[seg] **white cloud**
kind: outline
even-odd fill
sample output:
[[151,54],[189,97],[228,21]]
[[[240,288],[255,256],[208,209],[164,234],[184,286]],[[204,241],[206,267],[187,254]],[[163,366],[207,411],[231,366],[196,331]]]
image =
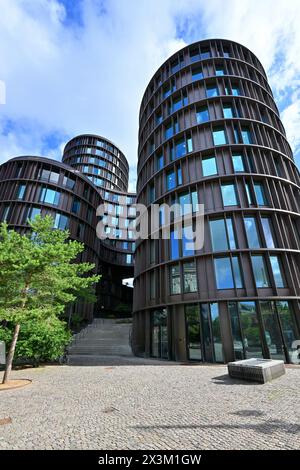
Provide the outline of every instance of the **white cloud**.
[[[123,150],[132,166],[131,181],[134,186],[137,147],[138,113],[141,99],[148,82],[159,66],[171,54],[185,45],[185,41],[192,41],[208,37],[225,37],[242,43],[255,52],[268,71],[277,96],[286,96],[288,88],[292,86],[294,101],[283,113],[292,145],[297,145],[297,126],[299,122],[299,95],[296,91],[299,84],[300,30],[297,23],[300,16],[300,2],[296,0],[285,2],[278,0],[228,0],[224,9],[224,0],[150,0],[111,0],[102,2],[98,0],[85,0],[82,4],[82,27],[68,22],[67,13],[61,0],[1,0],[0,31],[0,78],[6,82],[7,104],[0,106],[0,125],[6,119],[19,123],[16,129],[12,128],[9,132],[0,129],[0,162],[16,154],[45,153],[45,136],[55,132],[63,136],[50,155],[59,158],[62,144],[76,134],[88,132],[101,134],[112,140]],[[279,52],[282,56],[279,73],[273,66]],[[184,30],[183,39],[177,37],[180,29]]]

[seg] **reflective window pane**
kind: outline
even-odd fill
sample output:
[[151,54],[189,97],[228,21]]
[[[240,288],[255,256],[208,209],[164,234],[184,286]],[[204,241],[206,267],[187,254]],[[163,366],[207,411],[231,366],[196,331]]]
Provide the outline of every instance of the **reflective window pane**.
[[243,159],[242,155],[238,154],[234,154],[232,155],[233,167],[235,172],[244,172],[245,170]]
[[220,128],[216,128],[218,129],[213,130],[213,139],[214,145],[225,145],[227,142],[226,137],[225,130]]
[[260,288],[269,287],[269,280],[267,271],[265,263],[264,257],[260,255],[253,255],[251,256],[254,275],[255,280],[256,284],[256,287]]
[[220,323],[219,312],[218,303],[211,303],[210,306],[211,322],[212,328],[212,332],[214,351],[215,358],[216,362],[224,362],[223,353],[223,349],[221,336]]
[[271,264],[276,287],[281,288],[285,287],[285,285],[281,270],[281,268],[278,256],[270,256],[270,260]]
[[222,184],[221,188],[223,201],[224,206],[235,206],[238,204],[237,199],[235,188],[235,185],[231,183],[225,183],[227,184]]
[[192,226],[191,225],[183,228],[182,245],[182,255],[185,256],[192,256],[194,253],[194,243],[193,236],[194,238]]
[[246,302],[239,302],[239,309],[240,321],[242,330],[245,355],[246,359],[254,357],[263,358],[262,348],[258,318],[257,316],[255,302],[248,301]]
[[219,172],[217,172],[216,158],[213,156],[211,157],[209,157],[202,159],[202,166],[203,176],[208,176],[215,175]]
[[171,259],[178,259],[179,257],[179,245],[178,234],[178,230],[172,230],[170,234],[170,238],[171,254]]
[[234,283],[232,270],[231,265],[230,258],[226,257],[222,258],[214,258],[215,270],[217,286],[217,289],[223,289],[234,288]]
[[262,217],[261,222],[262,220],[262,225],[265,238],[266,246],[268,248],[275,248],[272,226],[271,225],[271,221],[269,217]]
[[212,241],[212,245],[213,251],[223,251],[228,249],[227,237],[226,232],[225,222],[224,219],[218,219],[216,220],[211,220],[210,223],[210,228]]
[[184,287],[184,292],[188,293],[189,292],[197,292],[197,284],[196,267],[195,262],[190,262],[188,263],[184,263],[183,266]]
[[254,183],[254,187],[257,203],[259,206],[263,206],[267,205],[267,201],[265,195],[264,188],[262,183]]
[[209,116],[208,108],[206,107],[202,107],[197,110],[196,115],[197,123],[200,124],[209,121],[210,117]]
[[293,342],[299,339],[296,328],[293,316],[293,311],[291,307],[287,301],[277,301],[276,304],[277,310],[279,317],[282,329],[282,331],[285,343],[289,356],[291,362],[295,361],[295,356],[299,354],[299,350],[297,353],[293,347]]
[[171,294],[177,294],[181,293],[180,276],[180,272],[179,265],[175,265],[170,267],[170,286]]
[[265,301],[261,301],[260,304],[262,318],[263,322],[265,339],[269,352],[271,358],[285,360],[281,334],[277,317],[274,307],[273,302]]
[[243,341],[242,338],[240,326],[238,312],[238,306],[236,302],[229,302],[228,307],[230,318],[232,335],[233,339],[233,344],[235,359],[237,360],[241,360],[245,358],[244,355]]
[[261,244],[259,235],[257,227],[256,218],[254,217],[245,217],[244,220],[248,243],[249,248],[260,248]]

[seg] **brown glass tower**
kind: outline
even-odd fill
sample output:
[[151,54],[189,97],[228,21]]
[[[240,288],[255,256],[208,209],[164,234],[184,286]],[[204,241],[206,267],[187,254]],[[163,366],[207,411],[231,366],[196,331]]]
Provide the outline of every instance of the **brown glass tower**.
[[148,239],[137,242],[135,258],[134,311],[134,328],[133,341],[136,354],[178,360],[194,360],[212,362],[221,362],[252,357],[279,358],[291,363],[300,325],[300,238],[300,177],[264,69],[254,54],[240,44],[225,40],[205,40],[186,47],[174,55],[161,66],[149,83],[142,100],[140,113],[137,202],[148,206],[152,203],[183,204],[191,203],[194,218],[197,203],[205,205],[204,246],[199,251],[187,246],[186,239],[176,240],[176,227],[171,224],[171,240],[158,240]]

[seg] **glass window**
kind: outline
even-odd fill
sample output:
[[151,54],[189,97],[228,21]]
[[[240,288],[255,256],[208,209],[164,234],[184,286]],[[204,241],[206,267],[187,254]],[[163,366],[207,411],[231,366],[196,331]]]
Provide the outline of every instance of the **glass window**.
[[217,289],[223,289],[234,288],[234,283],[233,276],[230,259],[229,257],[223,258],[216,258],[214,259],[215,271],[216,275]]
[[66,216],[62,214],[58,213],[56,213],[54,224],[54,228],[62,230],[66,230],[68,228],[69,224],[69,218]]
[[243,286],[242,278],[240,268],[238,257],[234,256],[231,261],[229,257],[217,258],[214,259],[216,277],[217,285],[217,289],[227,289],[236,287],[237,288],[242,288]]
[[232,156],[232,160],[233,164],[234,172],[244,172],[245,170],[243,159],[243,156],[240,154],[233,154]]
[[241,333],[238,311],[237,303],[235,302],[229,302],[228,307],[229,312],[230,316],[231,328],[233,340],[234,353],[236,361],[237,360],[241,360],[245,358],[244,354],[243,341]]
[[269,279],[266,267],[265,261],[263,256],[259,255],[253,255],[251,256],[254,275],[256,286],[258,288],[262,288],[269,287]]
[[196,50],[190,51],[190,62],[194,62],[199,60],[200,59],[200,55],[198,49]]
[[179,202],[181,209],[181,215],[184,215],[189,214],[192,212],[193,208],[191,202],[190,193],[181,193],[179,197]]
[[246,359],[254,357],[258,357],[259,358],[263,357],[261,341],[259,323],[257,315],[255,302],[249,301],[245,302],[239,302],[239,311],[240,321],[243,337],[243,341],[245,356]]
[[78,198],[74,198],[72,205],[71,211],[76,214],[78,214],[80,210],[80,200]]
[[206,122],[210,120],[209,112],[207,107],[201,107],[196,111],[196,115],[197,123],[200,124]]
[[40,202],[49,203],[47,204],[57,205],[59,204],[60,196],[60,192],[50,189],[51,188],[42,187],[41,189],[40,198]]
[[222,196],[223,200],[223,204],[225,207],[228,206],[235,206],[238,204],[235,186],[233,183],[227,183],[221,185]]
[[30,210],[28,219],[29,218],[30,220],[34,220],[36,216],[41,215],[41,208],[39,207],[32,207]]
[[2,221],[5,222],[7,221],[9,217],[8,216],[10,210],[10,206],[8,205],[7,204],[4,208],[2,216]]
[[171,123],[167,128],[166,126],[165,133],[165,139],[171,138],[173,135],[173,126]]
[[182,171],[180,167],[177,167],[177,183],[178,185],[182,185],[183,182],[182,177]]
[[244,220],[247,237],[248,243],[249,248],[260,248],[261,246],[259,234],[258,232],[256,218],[254,217],[245,217]]
[[221,128],[216,128],[218,129],[213,130],[213,141],[215,146],[219,145],[223,145],[227,143],[226,134],[225,135],[225,130]]
[[152,203],[154,201],[155,197],[155,189],[154,185],[151,185],[149,188],[149,203]]
[[67,188],[72,190],[74,188],[75,184],[75,180],[74,180],[71,178],[64,176],[63,179],[63,185],[67,187]]
[[193,151],[193,145],[192,138],[190,137],[188,138],[187,139],[187,148],[189,153]]
[[245,127],[242,127],[241,131],[242,139],[243,143],[246,144],[252,144],[252,137],[250,129]]
[[150,299],[154,299],[155,297],[155,274],[153,270],[150,274]]
[[180,276],[180,272],[179,265],[175,265],[170,267],[170,288],[171,294],[179,294],[181,293]]
[[53,183],[57,184],[59,180],[59,173],[57,173],[53,171],[50,172],[50,177],[49,181]]
[[[126,264],[131,264],[132,262],[132,255],[130,254],[126,254]],[[155,289],[155,285],[154,283],[154,287]],[[154,298],[153,296],[152,298]]]
[[262,225],[265,238],[265,240],[267,248],[275,248],[272,226],[271,225],[271,221],[269,217],[262,217],[261,222],[262,220]]
[[214,354],[216,362],[224,362],[223,353],[222,340],[221,336],[220,323],[219,312],[218,303],[211,303],[210,306],[211,321],[214,350]]
[[192,70],[192,81],[194,81],[198,80],[203,79],[203,74],[201,69],[199,68]]
[[260,301],[260,306],[263,323],[264,329],[264,333],[266,342],[269,352],[271,358],[285,360],[284,356],[284,352],[278,319],[275,311],[273,302],[265,301]]
[[232,95],[235,96],[239,96],[240,94],[240,90],[238,86],[237,85],[233,85],[235,86],[232,86]]
[[187,263],[183,263],[183,267],[184,287],[184,292],[186,293],[193,292],[197,292],[197,286],[196,267],[195,262],[189,262]]
[[284,279],[283,278],[280,263],[278,256],[272,255],[274,256],[270,256],[270,260],[271,264],[276,287],[281,288],[285,287]]
[[218,219],[210,221],[210,228],[212,240],[212,245],[213,251],[224,251],[228,249],[236,249],[235,235],[234,234],[232,219],[228,218],[226,219]]
[[298,339],[299,339],[296,328],[291,307],[287,301],[276,301],[276,305],[279,317],[282,328],[283,337],[288,351],[290,361],[292,361],[294,352],[293,347],[293,342]]
[[235,287],[238,288],[243,288],[243,283],[241,273],[239,260],[237,256],[233,256],[232,259],[233,277],[234,275]]
[[254,183],[254,187],[257,203],[259,206],[263,206],[267,205],[267,201],[265,195],[264,188],[262,183],[256,183],[258,182]]
[[151,313],[151,357],[159,357],[163,358],[168,359],[168,337],[167,314],[167,309],[157,310]]
[[213,156],[209,157],[207,157],[202,159],[202,166],[203,176],[208,176],[215,175],[218,173],[216,163],[216,158]]
[[179,158],[187,153],[187,148],[186,143],[184,139],[180,139],[182,140],[177,141],[175,145],[175,152],[176,158]]
[[234,117],[233,110],[232,106],[230,105],[224,105],[223,108],[223,112],[224,118],[229,119]]
[[178,259],[179,257],[179,247],[178,230],[176,229],[171,231],[170,235],[171,259]]
[[250,183],[246,182],[245,185],[247,200],[249,205],[253,205],[253,201],[252,192],[250,187]]
[[185,310],[187,329],[187,343],[189,358],[191,360],[196,360],[201,361],[202,359],[201,334],[200,321],[199,304],[190,304],[185,306]]
[[209,97],[214,97],[219,95],[218,89],[216,85],[208,85],[206,91],[206,95],[209,99]]
[[24,198],[26,187],[26,185],[24,184],[19,184],[17,190],[17,199],[21,200],[25,199]]
[[157,170],[159,170],[163,168],[164,164],[164,157],[165,156],[161,155],[157,157]]
[[219,76],[223,76],[224,74],[224,68],[221,66],[216,66],[216,75]]
[[230,57],[230,54],[229,49],[225,49],[224,47],[223,53],[223,57],[228,58]]
[[192,227],[191,225],[183,228],[182,241],[182,256],[192,256],[194,253],[194,236]]
[[167,188],[167,190],[170,190],[175,188],[176,186],[176,177],[175,172],[176,171],[172,170],[168,172],[166,176]]

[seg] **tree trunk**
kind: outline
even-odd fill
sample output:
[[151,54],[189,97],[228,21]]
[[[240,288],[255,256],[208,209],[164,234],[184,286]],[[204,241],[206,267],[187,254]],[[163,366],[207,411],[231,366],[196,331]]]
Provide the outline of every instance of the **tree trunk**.
[[2,384],[4,384],[8,382],[9,377],[12,367],[15,350],[20,328],[20,324],[16,324],[15,327],[12,341],[10,347],[9,352],[7,357],[6,366],[3,378]]

